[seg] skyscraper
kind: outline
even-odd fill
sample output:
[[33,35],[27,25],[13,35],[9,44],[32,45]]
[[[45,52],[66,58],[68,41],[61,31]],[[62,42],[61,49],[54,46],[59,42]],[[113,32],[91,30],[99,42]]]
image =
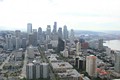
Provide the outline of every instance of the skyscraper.
[[117,51],[115,55],[115,71],[119,73],[120,73],[120,51]]
[[71,28],[70,34],[70,38],[71,42],[74,42],[75,36],[74,30],[72,29]]
[[86,58],[86,73],[87,71],[90,76],[94,76],[96,73],[97,64],[96,61],[96,56],[92,55],[88,56]]
[[22,38],[22,43],[21,47],[24,48],[26,48],[26,38]]
[[81,50],[81,44],[82,43],[78,42],[76,44],[76,55],[80,55],[78,54]]
[[38,42],[40,45],[43,41],[43,37],[42,28],[40,26],[38,29]]
[[12,50],[13,49],[12,36],[11,34],[8,34],[5,36],[6,40],[7,48],[8,50]]
[[27,26],[27,32],[28,34],[32,33],[32,23],[28,23]]
[[53,29],[53,33],[57,33],[57,22],[54,22]]
[[68,32],[67,27],[68,26],[64,25],[63,32],[64,39],[67,40],[68,38]]
[[33,29],[33,44],[31,45],[36,46],[37,46],[37,29]]
[[41,63],[41,66],[42,70],[41,68],[42,74],[42,78],[48,78],[49,74],[49,72],[48,65],[49,67],[48,63]]
[[51,34],[51,29],[50,25],[47,25],[46,34],[49,35]]
[[16,37],[16,49],[17,51],[20,47],[21,49],[21,39],[18,37]]
[[58,30],[58,37],[62,39],[63,35],[62,37],[62,29],[61,26]]
[[65,42],[66,41],[64,41],[60,38],[58,38],[58,52],[63,51],[65,48],[65,44],[66,46]]
[[20,38],[21,36],[21,31],[20,30],[16,30],[15,32],[15,36]]
[[34,42],[33,38],[33,34],[31,32],[28,37],[29,39],[28,38],[28,43],[29,45],[33,45],[33,40]]
[[34,77],[33,73],[34,75],[34,64],[32,63],[30,63],[26,65],[26,73],[27,79],[33,79]]

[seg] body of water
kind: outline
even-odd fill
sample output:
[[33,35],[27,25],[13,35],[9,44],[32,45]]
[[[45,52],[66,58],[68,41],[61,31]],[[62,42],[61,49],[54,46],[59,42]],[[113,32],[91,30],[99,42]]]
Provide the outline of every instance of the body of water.
[[102,45],[107,46],[113,50],[120,50],[120,40],[108,40],[110,41],[105,41],[107,42]]

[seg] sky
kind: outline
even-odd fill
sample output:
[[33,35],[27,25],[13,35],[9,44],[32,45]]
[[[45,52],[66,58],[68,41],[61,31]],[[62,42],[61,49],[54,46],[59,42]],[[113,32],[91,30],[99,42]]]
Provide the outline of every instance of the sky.
[[27,23],[32,23],[34,29],[38,29],[36,28],[41,27],[44,29],[42,30],[46,30],[47,25],[51,25],[51,29],[53,27],[54,21],[56,21],[58,26],[58,27],[62,27],[65,25],[67,25],[68,29],[83,30],[120,30],[120,0],[0,0],[0,29],[3,30],[17,30],[15,29],[27,30]]

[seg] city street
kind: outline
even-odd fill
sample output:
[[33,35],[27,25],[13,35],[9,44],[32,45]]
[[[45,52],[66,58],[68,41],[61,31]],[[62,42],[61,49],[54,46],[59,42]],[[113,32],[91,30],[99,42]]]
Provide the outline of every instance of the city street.
[[7,58],[2,64],[0,67],[1,71],[2,70],[4,65],[7,63],[8,63],[8,62],[10,58],[14,52],[14,51],[11,53],[10,54]]
[[[45,52],[41,50],[40,47],[38,48],[42,58],[43,58],[43,61],[48,62],[50,64],[44,53]],[[53,72],[51,68],[51,66],[49,66],[49,69],[50,73],[49,71],[50,77],[51,80],[56,80],[55,74]]]
[[27,49],[25,52],[24,64],[23,65],[22,71],[20,75],[20,77],[24,77],[22,78],[26,77],[26,70],[27,58]]

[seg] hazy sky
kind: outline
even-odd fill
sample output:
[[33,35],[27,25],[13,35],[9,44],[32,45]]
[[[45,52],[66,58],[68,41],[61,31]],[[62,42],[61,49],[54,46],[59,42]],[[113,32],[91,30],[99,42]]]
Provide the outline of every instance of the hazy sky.
[[73,29],[86,30],[120,30],[120,0],[0,0],[0,28],[3,29],[22,29],[26,30],[27,26],[27,23],[30,22],[33,24],[33,28],[36,28],[41,27],[45,30],[46,29],[46,25],[49,24],[53,27],[53,22],[56,21],[58,22],[58,27],[62,27],[66,24],[70,30],[72,27]]

